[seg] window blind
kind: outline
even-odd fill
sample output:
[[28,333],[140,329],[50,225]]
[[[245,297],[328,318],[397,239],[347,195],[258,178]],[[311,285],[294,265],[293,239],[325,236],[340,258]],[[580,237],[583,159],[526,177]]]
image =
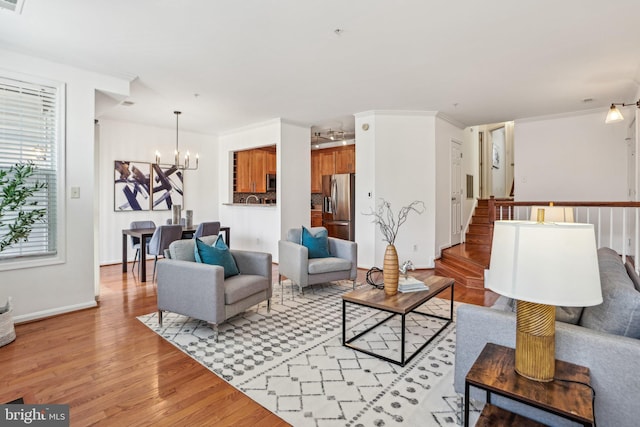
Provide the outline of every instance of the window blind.
[[[31,162],[36,168],[36,172],[31,179],[46,183],[46,188],[39,191],[30,200],[38,203],[30,209],[46,209],[46,214],[43,220],[35,223],[27,241],[14,244],[0,253],[0,260],[12,258],[52,255],[57,253],[56,231],[57,217],[57,160],[59,115],[58,88],[0,77],[0,168],[5,169],[16,163]],[[10,212],[2,220],[5,224],[13,222],[17,216],[17,212]],[[0,236],[6,234],[6,227],[1,227]]]

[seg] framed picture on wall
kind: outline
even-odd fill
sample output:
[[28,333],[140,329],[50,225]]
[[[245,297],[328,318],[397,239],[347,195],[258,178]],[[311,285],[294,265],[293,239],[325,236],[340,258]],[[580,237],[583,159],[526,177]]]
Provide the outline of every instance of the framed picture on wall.
[[493,144],[492,149],[492,166],[495,170],[500,168],[500,156],[498,146],[495,144]]
[[150,208],[150,163],[132,161],[114,160],[114,211],[148,211]]
[[184,186],[183,179],[183,172],[174,165],[169,166],[154,164],[152,166],[153,173],[152,180],[152,210],[171,210],[173,205],[175,204],[184,206],[183,201],[183,190]]

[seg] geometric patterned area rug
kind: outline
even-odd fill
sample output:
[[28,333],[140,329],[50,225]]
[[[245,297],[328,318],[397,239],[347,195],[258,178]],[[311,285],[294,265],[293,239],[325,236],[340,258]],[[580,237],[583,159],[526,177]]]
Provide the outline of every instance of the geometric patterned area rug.
[[[138,317],[144,324],[239,390],[294,426],[313,426],[317,427],[450,426],[461,425],[461,399],[453,389],[453,368],[455,349],[455,323],[451,324],[404,367],[393,364],[342,345],[342,294],[352,289],[351,282],[339,282],[305,288],[304,296],[297,292],[293,298],[290,286],[285,280],[285,300],[280,304],[280,285],[274,284],[271,311],[267,312],[266,303],[259,304],[219,325],[219,340],[215,341],[212,328],[206,322],[173,313],[164,313],[162,329],[158,325],[157,312]],[[400,351],[400,320],[397,316],[358,339],[357,345],[398,360]],[[407,315],[407,357],[440,328],[445,321],[418,315]],[[348,338],[374,324],[388,314],[347,303]],[[419,311],[442,316],[449,316],[450,301],[435,298],[420,307]],[[473,420],[479,412],[472,402]]]

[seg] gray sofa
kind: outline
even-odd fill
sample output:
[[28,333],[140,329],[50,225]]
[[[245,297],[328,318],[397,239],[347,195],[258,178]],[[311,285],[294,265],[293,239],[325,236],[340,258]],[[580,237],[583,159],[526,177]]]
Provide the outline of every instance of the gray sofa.
[[[230,250],[241,274],[224,279],[224,270],[221,266],[197,263],[194,254],[195,239],[173,241],[165,253],[165,259],[158,262],[157,296],[158,302],[159,320],[162,324],[162,312],[167,311],[181,314],[212,323],[217,336],[217,325],[235,315],[245,311],[250,307],[265,301],[270,309],[270,299],[272,295],[272,257],[270,253]],[[207,244],[212,244],[218,236],[205,236],[200,239]]]
[[[576,324],[556,321],[556,358],[588,367],[591,375],[591,383],[595,390],[595,413],[598,426],[635,426],[640,424],[640,382],[638,378],[640,369],[640,286],[634,272],[622,263],[621,258],[612,250],[602,247],[598,252],[598,257],[603,297],[603,303],[597,306],[574,310],[557,308],[557,320],[565,320]],[[501,298],[495,306],[490,308],[463,304],[457,309],[455,370],[454,389],[464,396],[464,381],[467,373],[486,343],[490,342],[509,347],[515,347],[515,315],[510,309],[513,305]],[[492,396],[493,403],[548,425],[556,426],[577,425],[559,417],[532,408],[519,403]],[[471,387],[471,397],[480,401],[485,401],[485,393]]]

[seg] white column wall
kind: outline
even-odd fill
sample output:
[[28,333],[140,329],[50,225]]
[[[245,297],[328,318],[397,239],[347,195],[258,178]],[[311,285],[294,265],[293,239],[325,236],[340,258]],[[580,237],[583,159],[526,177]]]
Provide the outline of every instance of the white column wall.
[[[162,128],[127,122],[101,119],[99,123],[100,133],[100,240],[99,244],[100,264],[111,264],[121,262],[122,256],[121,230],[129,227],[132,221],[152,220],[158,225],[164,224],[171,215],[170,210],[146,211],[114,211],[114,160],[128,160],[153,163],[157,149],[166,161],[171,161],[175,145],[175,128]],[[217,137],[213,136],[180,130],[180,145],[181,151],[200,154],[199,169],[195,171],[184,171],[184,186],[183,213],[187,208],[194,211],[194,224],[204,221],[214,221],[219,219],[218,200],[218,164]],[[133,260],[134,252],[129,249],[128,256],[129,260]],[[167,123],[172,123],[170,111]]]
[[[291,123],[281,119],[276,119],[226,133],[220,136],[218,161],[220,198],[220,216],[223,223],[231,226],[231,236],[232,248],[237,249],[262,251],[271,253],[274,262],[278,262],[278,241],[285,236],[288,229],[310,224],[310,131],[308,127]],[[276,144],[277,168],[277,205],[265,207],[231,205],[233,196],[232,168],[234,151],[249,149]]]
[[[373,208],[383,199],[390,202],[396,217],[399,209],[415,200],[423,200],[427,210],[421,215],[411,213],[406,222],[400,229],[395,243],[398,253],[400,262],[411,259],[417,268],[430,268],[434,266],[436,202],[435,192],[436,166],[435,113],[406,111],[375,111],[356,114],[356,166],[357,170],[356,187],[356,240],[359,245],[370,245],[359,250],[359,264],[366,268],[373,266],[381,267],[386,245],[378,228],[367,223],[373,218],[361,214]],[[363,133],[361,125],[369,122],[369,130]],[[368,192],[372,192],[372,199],[368,199]],[[370,236],[372,230],[375,234],[373,240]],[[369,237],[362,234],[368,232]]]
[[[438,116],[435,123],[436,159],[435,163],[436,173],[435,179],[436,193],[435,205],[436,210],[435,229],[435,242],[434,249],[436,258],[440,257],[442,249],[447,248],[451,246],[452,217],[451,208],[451,196],[452,190],[451,186],[452,162],[451,156],[452,140],[462,143],[460,147],[463,152],[463,160],[467,155],[463,141],[463,130],[464,129]],[[463,161],[463,167],[461,180],[461,184],[465,185],[465,176],[466,172]],[[462,222],[466,220],[463,216]]]
[[[97,222],[95,214],[95,178],[94,125],[95,93],[97,89],[128,96],[129,81],[94,73],[33,57],[0,50],[0,62],[3,69],[55,81],[66,83],[66,155],[63,185],[65,189],[65,197],[58,202],[66,204],[66,213],[63,226],[65,230],[64,241],[60,242],[62,251],[66,253],[62,263],[46,266],[0,271],[0,301],[9,296],[13,297],[15,322],[26,321],[89,307],[95,306],[95,291],[99,279],[95,265],[95,229]],[[80,199],[69,199],[69,187],[80,187]]]
[[[288,230],[292,228],[298,228],[303,225],[310,227],[310,207],[311,203],[310,196],[311,180],[310,169],[311,159],[310,128],[282,121],[281,144],[277,154],[277,187],[278,209],[280,213],[280,238],[285,238]],[[273,254],[274,262],[278,261],[277,249]]]
[[625,142],[627,122],[622,122],[608,125],[604,123],[606,111],[595,111],[550,117],[519,120],[515,122],[515,139],[514,146],[516,199],[525,201],[546,200],[585,201],[616,201],[627,200],[627,191],[626,160],[627,150]]

